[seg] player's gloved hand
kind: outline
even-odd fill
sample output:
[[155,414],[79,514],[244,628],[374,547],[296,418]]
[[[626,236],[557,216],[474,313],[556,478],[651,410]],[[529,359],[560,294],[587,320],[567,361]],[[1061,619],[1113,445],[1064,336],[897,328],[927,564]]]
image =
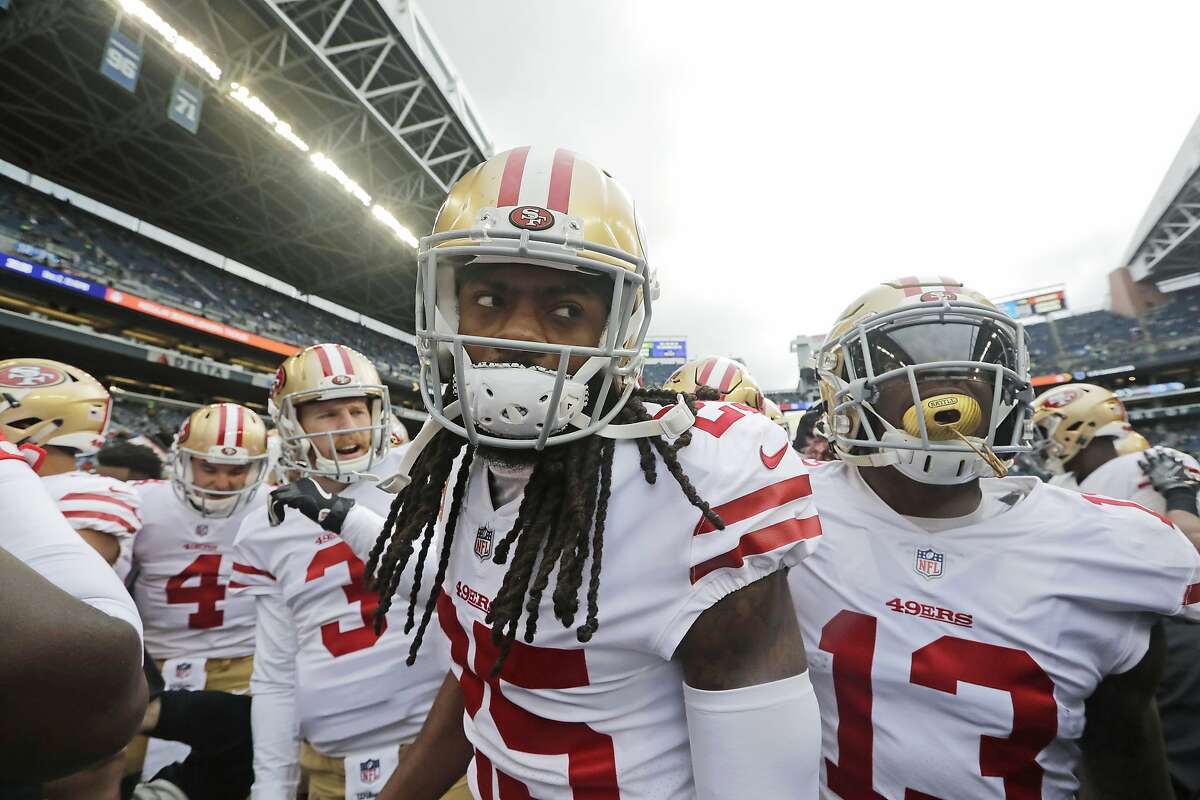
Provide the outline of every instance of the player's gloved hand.
[[1178,510],[1197,514],[1197,493],[1200,488],[1200,479],[1188,471],[1186,464],[1179,458],[1156,448],[1147,450],[1139,462],[1139,466],[1150,482],[1155,491],[1164,497],[1169,511]]
[[268,503],[268,514],[271,527],[279,525],[284,519],[287,507],[293,507],[327,531],[340,533],[347,514],[355,504],[355,500],[328,493],[312,478],[306,477],[295,482],[287,484],[272,491]]

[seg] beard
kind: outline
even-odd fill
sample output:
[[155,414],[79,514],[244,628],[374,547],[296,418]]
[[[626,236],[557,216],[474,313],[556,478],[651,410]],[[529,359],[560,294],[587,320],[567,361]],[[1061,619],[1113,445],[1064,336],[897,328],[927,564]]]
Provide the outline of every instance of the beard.
[[504,469],[521,469],[535,466],[541,459],[544,452],[531,449],[516,449],[502,448],[481,444],[478,448],[478,455],[484,459],[488,464]]

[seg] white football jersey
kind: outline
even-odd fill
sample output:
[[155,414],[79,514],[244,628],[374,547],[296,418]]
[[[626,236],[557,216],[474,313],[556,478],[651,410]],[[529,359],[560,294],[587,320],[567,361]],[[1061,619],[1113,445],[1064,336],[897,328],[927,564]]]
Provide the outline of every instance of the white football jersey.
[[1006,510],[967,525],[933,534],[895,513],[869,489],[856,468],[839,461],[813,466],[813,490],[821,508],[823,543],[814,556],[790,572],[789,581],[803,633],[811,677],[823,714],[823,798],[1034,798],[1064,800],[1074,797],[1086,701],[1106,676],[1130,670],[1144,657],[1154,616],[1180,614],[1200,621],[1200,553],[1163,517],[1126,501],[1065,491],[1027,477],[983,480],[985,503]]
[[[646,484],[635,443],[619,440],[615,446],[598,596],[599,628],[587,644],[578,642],[575,627],[565,628],[553,613],[553,581],[543,594],[534,643],[523,642],[524,622],[498,677],[491,673],[498,652],[485,617],[509,566],[492,561],[494,546],[510,531],[521,502],[521,495],[494,509],[483,458],[473,460],[438,610],[439,623],[450,642],[454,673],[461,683],[466,707],[465,731],[476,752],[467,776],[476,798],[622,798],[626,800],[681,800],[695,798],[680,668],[671,657],[699,614],[732,592],[804,558],[815,548],[820,531],[805,469],[783,431],[760,414],[730,403],[700,403],[691,443],[678,452],[681,465],[701,497],[713,506],[727,527],[713,530],[659,460],[655,485]],[[583,622],[587,603],[582,597],[575,625]],[[588,556],[582,589],[586,592],[592,559]]]
[[129,484],[111,477],[80,471],[70,472],[42,477],[43,485],[55,500],[60,510],[75,530],[88,529],[98,532],[110,534],[120,539],[127,539],[134,536],[142,526],[137,494]]
[[[1130,500],[1159,513],[1166,513],[1166,501],[1151,485],[1139,465],[1145,451],[1118,456],[1100,466],[1079,483],[1071,472],[1056,476],[1049,481],[1054,485],[1080,492]],[[1193,474],[1200,478],[1200,464],[1189,455],[1169,448],[1160,447],[1155,449],[1182,459]]]
[[[282,608],[284,629],[260,632],[252,685],[288,686],[293,691],[300,734],[324,755],[342,756],[355,751],[413,740],[420,729],[449,668],[444,651],[436,640],[411,668],[405,666],[414,634],[405,634],[406,605],[398,601],[384,632],[377,636],[373,627],[378,595],[363,582],[365,564],[339,535],[326,532],[294,509],[288,509],[282,525],[270,527],[265,513],[252,515],[244,522],[235,540],[232,589],[259,597],[259,602],[276,600]],[[358,481],[340,493],[384,516],[395,496],[381,491],[374,481]],[[422,582],[422,596],[429,590],[436,572],[436,559],[428,559]],[[380,467],[380,474],[394,474],[398,460],[394,452]],[[407,598],[415,566],[411,567],[399,590]]]
[[192,656],[211,658],[241,657],[253,654],[255,635],[254,597],[228,592],[233,562],[233,541],[243,520],[254,515],[266,518],[265,493],[260,493],[230,518],[205,517],[177,496],[169,481],[153,480],[131,483],[140,498],[143,526],[133,542],[134,577],[132,591],[144,624],[146,647],[152,657],[162,659]]

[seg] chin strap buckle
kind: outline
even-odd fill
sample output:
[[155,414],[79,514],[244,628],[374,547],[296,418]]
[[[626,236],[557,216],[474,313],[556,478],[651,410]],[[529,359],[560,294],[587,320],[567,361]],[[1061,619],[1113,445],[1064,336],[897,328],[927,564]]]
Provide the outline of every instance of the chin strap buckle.
[[617,440],[623,440],[659,436],[670,441],[679,437],[693,426],[696,418],[684,401],[682,395],[678,395],[676,404],[658,418],[635,423],[616,425],[610,424],[599,430],[596,435]]

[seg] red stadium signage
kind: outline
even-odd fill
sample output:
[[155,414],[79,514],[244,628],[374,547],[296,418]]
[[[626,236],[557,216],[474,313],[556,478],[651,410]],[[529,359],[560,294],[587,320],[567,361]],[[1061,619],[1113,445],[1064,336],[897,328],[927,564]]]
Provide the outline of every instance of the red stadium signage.
[[1070,381],[1074,378],[1071,373],[1058,373],[1035,376],[1031,378],[1031,385],[1035,387],[1045,386],[1065,383]]
[[299,347],[271,339],[168,306],[119,290],[108,288],[105,294],[105,301],[177,324],[271,352],[288,356],[300,351]]

